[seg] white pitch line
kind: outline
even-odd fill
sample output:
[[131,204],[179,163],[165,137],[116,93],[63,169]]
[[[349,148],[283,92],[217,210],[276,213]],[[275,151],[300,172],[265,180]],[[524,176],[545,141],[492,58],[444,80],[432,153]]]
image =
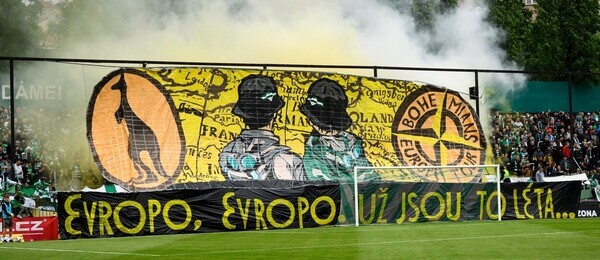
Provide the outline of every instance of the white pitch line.
[[433,242],[446,241],[468,240],[496,238],[517,237],[548,235],[554,235],[569,234],[589,232],[600,232],[600,230],[588,230],[584,231],[572,231],[537,233],[511,234],[507,235],[480,236],[468,237],[458,237],[448,238],[430,239],[408,240],[380,241],[382,242],[351,243],[346,244],[326,245],[305,246],[299,247],[286,247],[272,248],[250,249],[231,250],[225,251],[221,250],[217,251],[203,252],[189,253],[173,254],[161,255],[164,257],[175,256],[198,255],[218,254],[229,253],[242,253],[268,251],[289,250],[297,250],[310,249],[325,248],[342,247],[357,246],[380,245],[386,244],[407,243]]
[[0,246],[0,249],[10,250],[11,249],[19,250],[36,251],[62,252],[80,253],[93,254],[115,255],[136,256],[141,256],[158,257],[162,255],[152,254],[135,253],[117,252],[96,251],[80,250],[58,249],[45,248],[23,247],[11,247],[13,246],[6,247]]
[[[300,228],[257,230],[253,230],[233,231],[240,235],[274,234],[296,234],[300,235],[305,234],[314,236],[313,231],[318,231],[318,229],[326,233],[350,233],[359,228],[352,225],[343,225],[339,226],[325,226],[306,228]],[[370,226],[368,229],[360,229],[357,231],[366,233],[371,232],[376,232],[389,230],[390,225],[401,228],[406,228],[412,230],[416,229],[439,228],[439,225],[445,222],[438,222],[416,223],[407,223],[397,224],[393,223],[379,224],[375,224],[378,226],[388,226],[387,228]],[[220,235],[230,235],[232,231],[219,231],[217,232],[175,234],[172,234],[176,236],[187,235],[217,236]],[[456,222],[456,228],[462,228],[466,225],[497,225],[497,221],[493,220],[488,222]],[[119,237],[119,239],[134,238],[140,238],[140,236],[133,236],[129,237]],[[95,238],[93,239],[114,239],[114,237]],[[150,235],[153,236],[164,236],[162,235]],[[362,225],[361,228],[366,226]]]

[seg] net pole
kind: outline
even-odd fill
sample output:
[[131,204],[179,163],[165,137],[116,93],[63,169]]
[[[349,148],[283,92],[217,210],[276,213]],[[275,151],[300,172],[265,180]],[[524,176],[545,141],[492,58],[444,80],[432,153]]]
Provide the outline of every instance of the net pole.
[[501,193],[500,174],[500,170],[499,165],[496,166],[497,176],[497,197],[498,221],[501,221],[502,217],[501,206]]
[[358,190],[357,173],[358,167],[354,167],[353,177],[354,183],[354,195],[355,193],[354,199],[355,217],[355,226],[359,227],[359,218],[358,213],[359,215],[358,208],[359,210],[358,197]]

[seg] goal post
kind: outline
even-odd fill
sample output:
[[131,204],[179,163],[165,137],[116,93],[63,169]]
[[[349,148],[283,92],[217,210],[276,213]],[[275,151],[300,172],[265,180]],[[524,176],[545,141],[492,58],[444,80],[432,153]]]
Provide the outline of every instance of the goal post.
[[[501,178],[500,165],[491,164],[489,165],[461,165],[439,166],[358,166],[354,167],[353,176],[353,193],[355,221],[355,226],[360,226],[359,207],[359,182],[365,182],[358,179],[358,176],[364,175],[360,172],[371,171],[382,176],[382,180],[388,182],[420,182],[443,183],[453,183],[478,182],[485,176],[494,176],[495,178],[487,181],[496,183],[497,201],[497,221],[502,221],[501,187],[500,180]],[[436,176],[437,179],[438,174],[446,174],[449,172],[455,172],[461,169],[476,169],[474,176],[468,181],[462,181],[465,179],[458,176],[454,179],[450,178],[442,178],[442,182],[433,180],[431,176]],[[394,174],[389,172],[396,172],[401,173],[403,177],[399,179],[394,179]]]

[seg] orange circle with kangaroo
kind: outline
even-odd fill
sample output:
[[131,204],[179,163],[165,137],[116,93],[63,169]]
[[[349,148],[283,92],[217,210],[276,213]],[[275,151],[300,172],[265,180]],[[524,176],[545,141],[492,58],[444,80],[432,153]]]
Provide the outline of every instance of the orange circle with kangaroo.
[[185,145],[180,121],[173,102],[165,88],[159,82],[142,71],[133,69],[123,69],[109,74],[95,87],[88,108],[87,119],[88,139],[96,162],[100,168],[104,178],[131,191],[150,190],[163,190],[173,183],[180,171],[185,155]]

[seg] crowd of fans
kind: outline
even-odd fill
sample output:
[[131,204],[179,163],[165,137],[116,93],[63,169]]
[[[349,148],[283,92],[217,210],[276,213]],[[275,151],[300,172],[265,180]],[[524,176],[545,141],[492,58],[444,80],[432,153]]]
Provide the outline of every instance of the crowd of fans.
[[494,153],[494,158],[514,175],[531,177],[541,174],[545,176],[556,176],[583,173],[594,175],[600,171],[600,150],[599,146],[600,132],[600,114],[596,112],[588,112],[568,113],[564,112],[522,113],[503,114],[496,112],[492,116],[491,121],[493,132],[490,136]]
[[85,137],[85,125],[78,122],[71,116],[74,111],[66,110],[54,113],[43,108],[21,107],[16,107],[15,114],[15,146],[11,148],[10,135],[10,111],[8,107],[0,106],[0,191],[4,191],[14,193],[16,198],[28,197],[36,201],[38,205],[51,200],[54,192],[58,190],[79,190],[84,187],[83,178],[84,172],[90,169],[84,169],[80,163],[80,158],[86,156],[87,151],[78,149],[80,145],[75,144],[75,137]]

